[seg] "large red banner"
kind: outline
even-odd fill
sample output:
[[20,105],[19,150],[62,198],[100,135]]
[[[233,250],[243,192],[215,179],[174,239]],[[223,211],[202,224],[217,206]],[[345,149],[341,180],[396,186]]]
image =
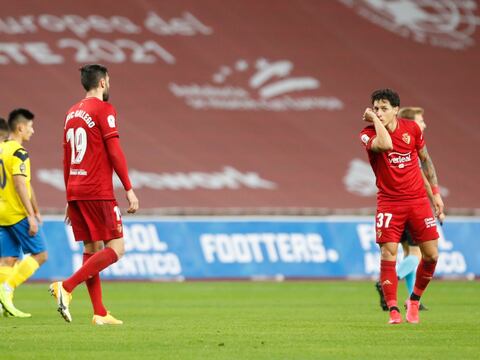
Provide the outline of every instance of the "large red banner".
[[283,0],[237,1],[204,0],[102,2],[87,0],[80,2],[2,2],[0,21],[0,115],[5,117],[13,107],[27,107],[36,114],[34,138],[26,146],[31,155],[35,185],[42,208],[61,208],[65,201],[62,172],[62,135],[64,116],[68,108],[83,96],[78,69],[82,64],[96,62],[107,65],[111,76],[111,102],[117,109],[121,140],[127,155],[132,179],[144,208],[235,208],[250,209],[271,208],[361,209],[375,206],[375,182],[357,135],[363,126],[362,114],[374,89],[388,87],[398,90],[403,104],[425,107],[427,145],[436,167],[447,207],[473,209],[480,207],[480,169],[478,163],[480,136],[480,119],[477,115],[480,48],[478,4],[474,1],[439,0],[434,8],[419,0],[388,1],[384,0],[295,1]]

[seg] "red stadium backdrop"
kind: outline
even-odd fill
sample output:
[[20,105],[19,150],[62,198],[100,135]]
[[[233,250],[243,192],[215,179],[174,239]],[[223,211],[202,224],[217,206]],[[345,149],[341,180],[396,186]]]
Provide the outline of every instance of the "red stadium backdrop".
[[35,186],[43,208],[61,208],[64,203],[62,168],[62,130],[65,111],[83,96],[78,69],[82,64],[96,62],[107,64],[111,77],[111,102],[117,109],[121,137],[142,208],[211,209],[229,208],[260,209],[310,208],[353,211],[375,206],[375,187],[365,152],[360,145],[358,134],[365,124],[360,120],[373,89],[392,87],[401,95],[402,105],[424,106],[428,126],[426,137],[429,151],[436,165],[447,208],[480,209],[480,168],[479,163],[480,119],[478,115],[480,68],[480,27],[479,4],[474,1],[438,0],[433,7],[420,0],[342,0],[338,1],[290,0],[227,1],[220,0],[131,1],[85,1],[78,2],[1,1],[0,30],[0,114],[5,117],[13,107],[27,107],[36,114],[35,135],[27,147],[31,154]]

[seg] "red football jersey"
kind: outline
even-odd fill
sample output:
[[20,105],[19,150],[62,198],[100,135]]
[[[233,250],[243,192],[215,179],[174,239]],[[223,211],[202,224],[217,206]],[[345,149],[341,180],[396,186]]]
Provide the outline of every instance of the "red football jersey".
[[89,97],[72,106],[66,115],[64,130],[64,167],[66,183],[67,201],[76,200],[114,200],[112,174],[113,176],[113,168],[104,143],[109,138],[119,136],[116,124],[116,111],[112,105],[95,97]]
[[421,173],[421,169],[418,165],[418,151],[425,146],[422,132],[418,125],[412,120],[398,119],[398,127],[390,134],[393,144],[393,150],[384,152],[373,152],[371,149],[372,140],[377,136],[373,125],[364,128],[360,133],[360,140],[368,152],[369,160],[376,177],[376,184],[378,189],[377,198],[379,202],[383,200],[388,201],[395,201],[412,200],[426,197],[426,192],[423,179]]

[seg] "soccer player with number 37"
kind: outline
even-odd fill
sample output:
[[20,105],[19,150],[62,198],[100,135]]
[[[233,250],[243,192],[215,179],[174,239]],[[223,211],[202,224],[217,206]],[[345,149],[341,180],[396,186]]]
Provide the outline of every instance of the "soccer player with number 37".
[[109,97],[109,75],[106,67],[96,64],[81,67],[81,83],[87,92],[85,98],[70,108],[66,115],[64,126],[64,177],[67,197],[66,222],[71,223],[76,241],[84,241],[83,265],[71,277],[61,282],[55,282],[50,285],[50,293],[56,298],[59,312],[67,322],[71,322],[72,318],[69,309],[73,291],[81,282],[86,282],[94,312],[92,323],[98,325],[117,325],[123,322],[113,317],[103,306],[101,284],[99,273],[105,268],[119,260],[124,253],[123,229],[120,210],[114,196],[112,178],[114,169],[123,184],[129,205],[128,213],[136,213],[139,203],[130,182],[126,160],[120,145],[116,119],[116,112],[113,106],[107,102]]
[[[421,129],[414,121],[397,118],[400,104],[400,99],[397,93],[390,89],[383,89],[373,92],[371,98],[373,108],[366,108],[362,119],[371,124],[363,129],[360,134],[360,139],[367,151],[370,163],[375,174],[377,187],[376,240],[380,247],[381,256],[380,281],[390,315],[389,324],[398,324],[403,322],[397,302],[397,291],[398,281],[396,271],[396,261],[399,241],[406,225],[419,245],[422,257],[417,269],[414,289],[407,303],[406,320],[411,323],[419,323],[419,300],[433,276],[438,258],[438,234],[435,220],[425,188],[421,172],[422,170],[431,186],[433,197],[433,203],[436,217],[443,216],[444,206],[439,190],[435,169],[427,150]],[[422,169],[417,165],[420,158]]]

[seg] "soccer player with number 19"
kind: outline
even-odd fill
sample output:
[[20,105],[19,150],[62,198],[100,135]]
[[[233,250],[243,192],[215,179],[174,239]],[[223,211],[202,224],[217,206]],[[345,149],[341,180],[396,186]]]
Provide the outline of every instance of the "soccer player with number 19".
[[129,205],[128,213],[135,213],[138,208],[138,200],[131,186],[125,157],[120,146],[116,120],[116,111],[108,101],[109,93],[109,75],[106,67],[96,64],[81,67],[81,82],[87,93],[85,98],[70,108],[66,115],[64,126],[64,177],[67,195],[66,221],[71,223],[75,239],[84,243],[83,266],[70,277],[62,282],[55,282],[50,285],[50,293],[56,298],[59,312],[68,323],[72,321],[69,307],[75,287],[85,281],[94,310],[93,325],[120,325],[122,321],[115,319],[103,306],[99,272],[117,261],[124,253],[123,229],[120,210],[114,196],[112,178],[114,169],[123,184]]
[[[427,150],[421,129],[415,122],[396,117],[401,103],[397,93],[390,89],[382,89],[374,92],[370,98],[374,109],[368,108],[364,111],[363,120],[371,124],[361,131],[360,139],[367,151],[370,163],[375,174],[377,187],[376,240],[380,247],[381,256],[380,279],[383,291],[390,315],[389,324],[401,323],[402,319],[397,302],[397,290],[398,282],[396,270],[396,261],[399,241],[406,225],[419,245],[422,257],[417,269],[414,289],[407,303],[406,320],[411,323],[419,323],[419,300],[433,276],[438,258],[438,234],[435,220],[424,185],[422,169],[433,191],[433,204],[437,218],[443,214],[444,205],[438,190],[438,182],[434,166]],[[418,159],[420,159],[422,170],[418,166]]]

